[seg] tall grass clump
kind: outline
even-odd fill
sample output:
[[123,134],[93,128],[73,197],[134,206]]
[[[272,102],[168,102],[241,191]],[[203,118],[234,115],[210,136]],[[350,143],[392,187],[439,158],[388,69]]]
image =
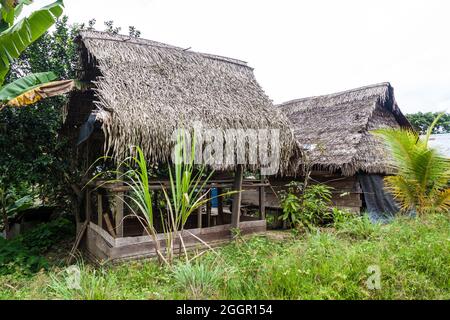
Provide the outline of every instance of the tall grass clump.
[[187,299],[213,299],[219,297],[218,290],[224,276],[224,269],[218,266],[214,266],[203,263],[193,262],[195,263],[181,263],[173,267],[173,274],[175,287],[185,293]]
[[97,269],[84,264],[83,262],[79,262],[79,263],[50,276],[51,281],[50,282],[47,289],[47,293],[54,298],[64,300],[103,300],[114,299],[117,293],[115,289],[115,278],[104,269],[100,268]]

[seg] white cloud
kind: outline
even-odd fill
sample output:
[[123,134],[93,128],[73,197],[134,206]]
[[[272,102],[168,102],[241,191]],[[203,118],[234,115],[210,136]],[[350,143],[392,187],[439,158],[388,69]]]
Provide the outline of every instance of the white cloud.
[[[450,43],[448,39],[450,2],[445,0],[401,1],[380,0],[372,2],[356,0],[279,1],[249,0],[147,0],[66,0],[66,13],[72,22],[86,22],[92,18],[97,18],[99,28],[105,20],[113,20],[126,32],[129,25],[133,25],[142,31],[143,37],[205,52],[215,53],[248,61],[255,70],[257,78],[270,97],[277,103],[290,99],[333,92],[378,82],[389,81],[395,86],[398,104],[405,112],[426,111],[437,111],[450,104]],[[35,6],[52,2],[37,0]]]

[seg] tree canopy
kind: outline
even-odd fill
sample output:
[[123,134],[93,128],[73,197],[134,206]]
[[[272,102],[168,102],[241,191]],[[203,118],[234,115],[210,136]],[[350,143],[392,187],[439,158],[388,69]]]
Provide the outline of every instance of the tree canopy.
[[[437,113],[427,112],[425,113],[420,112],[412,114],[407,114],[406,116],[414,128],[421,134],[425,134],[435,119],[440,113],[436,112]],[[436,125],[433,129],[432,133],[450,133],[450,114],[446,113],[441,117]]]
[[[73,158],[67,154],[67,143],[57,134],[63,123],[63,107],[67,101],[66,97],[60,96],[43,100],[25,108],[5,108],[0,113],[0,150],[4,150],[0,155],[0,184],[3,188],[23,190],[23,194],[28,194],[31,187],[39,197],[55,204],[65,201],[64,195],[70,192],[64,176],[76,177],[75,173],[70,171],[69,161]],[[76,79],[77,53],[74,38],[81,29],[94,29],[96,20],[90,20],[88,24],[78,24],[70,25],[66,16],[57,20],[54,31],[46,33],[23,52],[20,57],[13,62],[6,80],[11,82],[26,75],[52,70],[58,79]],[[119,28],[114,27],[113,22],[109,21],[104,25],[107,32],[120,32]],[[131,26],[128,33],[132,36],[139,36],[139,31]]]

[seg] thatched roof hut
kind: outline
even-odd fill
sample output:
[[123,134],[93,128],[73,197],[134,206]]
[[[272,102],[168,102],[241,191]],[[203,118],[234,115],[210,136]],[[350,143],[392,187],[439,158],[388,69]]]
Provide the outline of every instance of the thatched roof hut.
[[[381,127],[398,128],[402,127],[413,128],[400,110],[395,100],[393,87],[388,83],[381,83],[336,93],[288,101],[278,106],[289,119],[299,146],[303,151],[302,166],[296,172],[298,177],[279,177],[271,179],[271,188],[265,196],[268,207],[277,209],[281,207],[279,199],[274,193],[285,189],[289,180],[308,177],[310,184],[320,183],[332,188],[332,203],[336,207],[357,213],[367,210],[373,219],[383,219],[383,213],[394,213],[398,211],[392,196],[384,191],[383,180],[385,175],[393,173],[390,156],[384,142],[370,132]],[[243,202],[247,204],[255,204],[256,195],[244,195]]]
[[[93,112],[105,135],[105,147],[114,157],[123,159],[128,153],[130,145],[141,145],[148,160],[154,162],[165,162],[169,157],[173,143],[170,138],[174,130],[178,128],[190,129],[195,122],[201,122],[204,127],[222,130],[231,129],[280,129],[281,171],[285,171],[296,145],[288,120],[280,111],[274,108],[271,101],[257,82],[252,69],[243,61],[208,54],[200,53],[153,41],[94,31],[83,31],[78,38],[82,69],[79,77],[82,81],[94,83],[92,97],[95,105]],[[69,120],[74,125],[79,125],[81,121],[86,121],[88,114],[76,114],[81,108],[69,108]],[[83,98],[75,95],[71,100],[77,104]],[[224,165],[221,169],[231,169]]]
[[337,171],[346,176],[351,176],[358,172],[387,174],[392,172],[389,165],[390,160],[383,142],[378,138],[372,135],[369,131],[383,127],[412,127],[400,110],[395,100],[393,87],[388,83],[381,83],[332,94],[294,100],[283,103],[279,107],[287,116],[292,123],[296,138],[299,144],[309,150],[308,157],[317,169],[326,170],[333,172]]

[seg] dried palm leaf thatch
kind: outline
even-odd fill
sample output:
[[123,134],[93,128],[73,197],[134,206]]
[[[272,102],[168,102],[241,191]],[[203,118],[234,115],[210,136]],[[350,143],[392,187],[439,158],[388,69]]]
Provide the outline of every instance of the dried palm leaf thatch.
[[333,94],[293,100],[279,105],[279,107],[292,123],[296,139],[301,146],[309,146],[308,156],[318,169],[334,172],[340,170],[343,175],[350,176],[359,171],[386,174],[393,173],[390,158],[384,144],[379,138],[372,135],[369,131],[385,127],[411,127],[410,123],[401,112],[395,100],[393,87],[388,83],[382,83]]
[[[83,53],[85,77],[89,78],[89,72],[94,81],[97,99],[97,119],[103,122],[103,128],[106,138],[106,149],[112,152],[115,157],[122,159],[128,154],[130,145],[140,145],[149,161],[157,162],[166,161],[170,154],[172,146],[171,135],[176,128],[190,129],[195,122],[201,122],[203,127],[222,130],[233,129],[279,129],[281,157],[280,172],[286,171],[296,155],[298,150],[288,119],[278,110],[274,108],[271,101],[256,81],[252,70],[245,62],[233,59],[190,51],[153,41],[93,31],[82,31],[79,39]],[[220,169],[232,169],[223,165]],[[252,169],[258,165],[246,167]]]

